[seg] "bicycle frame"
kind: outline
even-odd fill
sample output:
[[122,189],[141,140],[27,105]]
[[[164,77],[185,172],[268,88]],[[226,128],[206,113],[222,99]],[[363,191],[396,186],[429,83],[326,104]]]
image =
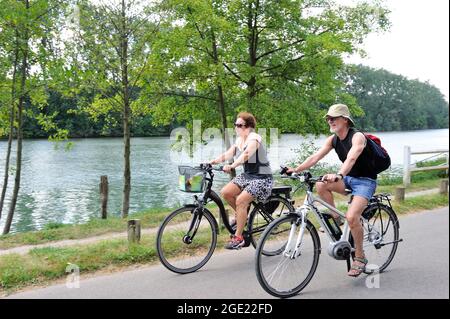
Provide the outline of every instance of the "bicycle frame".
[[[198,208],[193,212],[197,215],[193,218],[192,222],[186,236],[190,236],[191,240],[195,236],[196,230],[200,221],[202,217],[203,211],[205,207],[209,200],[213,201],[219,208],[219,213],[221,217],[223,223],[225,227],[230,234],[233,234],[235,230],[233,228],[230,224],[228,216],[225,210],[224,205],[221,199],[212,189],[213,182],[214,178],[214,170],[218,171],[222,171],[222,168],[218,168],[220,169],[210,167],[209,169],[205,169],[204,173],[204,177],[207,182],[204,192],[198,195],[194,195],[194,204],[192,204]],[[256,201],[253,201],[248,208],[249,210],[252,204],[255,208],[259,207],[264,204]],[[262,211],[264,220],[265,219],[269,224],[270,220],[270,216],[264,215],[264,211]],[[257,229],[252,231],[252,233],[262,232],[264,229]],[[193,229],[194,231],[191,237],[190,234]],[[209,176],[208,178],[207,173]]]
[[[231,225],[222,200],[212,189],[212,187],[214,180],[214,171],[222,171],[222,168],[216,169],[218,168],[209,167],[203,171],[205,180],[207,183],[204,192],[198,195],[194,195],[194,206],[196,207],[192,221],[188,231],[186,235],[188,239],[193,239],[196,233],[204,212],[206,204],[211,200],[219,207],[219,213],[223,223],[228,232],[232,235],[235,231]],[[251,214],[250,208],[253,204],[253,210],[265,204],[257,201],[253,201],[248,208],[247,214]],[[260,213],[267,223],[270,223],[273,218],[262,210],[261,209]],[[262,228],[257,228],[251,230],[250,234],[260,233],[265,230]],[[280,195],[271,195],[269,199],[273,197],[283,197]],[[218,227],[216,218],[213,216],[216,221],[216,227]],[[244,234],[249,234],[246,230]],[[189,234],[193,231],[192,235]]]
[[[348,238],[350,233],[350,229],[347,221],[345,221],[343,230],[340,239],[336,240],[324,219],[323,215],[331,215],[330,212],[333,212],[339,215],[340,217],[345,218],[345,214],[324,201],[320,198],[315,196],[311,190],[307,190],[307,194],[304,201],[303,205],[297,208],[295,211],[301,221],[300,225],[300,229],[295,239],[297,224],[291,228],[288,241],[285,249],[284,254],[292,259],[297,258],[300,254],[300,249],[304,232],[308,219],[309,212],[312,212],[320,224],[325,230],[331,244]],[[321,213],[314,203],[320,203],[331,211],[329,212]],[[294,241],[295,240],[295,246],[291,246]]]
[[[225,210],[224,205],[218,194],[213,191],[212,188],[214,178],[214,174],[213,170],[221,171],[221,168],[217,169],[211,167],[203,172],[204,177],[207,182],[207,184],[204,192],[198,195],[194,195],[194,205],[198,208],[197,215],[197,219],[201,219],[205,206],[209,200],[213,201],[219,208],[219,213],[226,229],[232,234],[232,228],[229,222],[227,214]],[[209,177],[205,175],[209,173]]]
[[[313,212],[321,226],[326,230],[325,234],[326,233],[331,241],[332,242],[340,241],[344,239],[348,238],[350,230],[347,220],[345,218],[345,214],[329,204],[323,200],[319,197],[315,196],[312,192],[308,190],[305,199],[304,203],[299,209],[303,211],[307,208],[306,215],[308,215],[308,212],[311,211]],[[337,213],[340,217],[345,219],[345,224],[344,222],[342,234],[339,240],[336,240],[333,236],[331,230],[328,225],[325,221],[323,215],[330,215],[331,217],[331,212]],[[318,203],[326,207],[330,211],[326,212],[320,212],[314,203]]]

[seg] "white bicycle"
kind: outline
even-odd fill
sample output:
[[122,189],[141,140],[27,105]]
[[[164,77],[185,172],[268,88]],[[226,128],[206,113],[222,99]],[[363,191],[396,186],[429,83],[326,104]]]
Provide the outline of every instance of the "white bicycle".
[[[313,186],[322,180],[322,176],[314,177],[308,172],[282,177],[292,179],[298,182],[300,187],[306,187],[306,197],[302,206],[298,207],[294,212],[288,213],[270,223],[261,236],[256,249],[255,266],[258,280],[265,291],[274,296],[284,298],[296,295],[306,287],[314,275],[318,264],[321,247],[320,239],[315,226],[309,220],[312,214],[324,229],[330,241],[328,252],[330,256],[338,260],[346,260],[349,271],[351,259],[355,259],[354,250],[354,243],[347,221],[345,221],[342,231],[331,216],[331,212],[338,214],[341,218],[345,218],[345,214],[313,195]],[[399,237],[399,223],[396,215],[392,208],[388,194],[378,194],[373,196],[362,214],[361,221],[364,231],[363,249],[371,267],[366,267],[364,272],[368,274],[384,271],[391,262],[396,252],[398,243],[402,241]],[[328,208],[329,212],[322,212],[315,206],[316,202]],[[272,251],[270,255],[261,253],[264,251]]]

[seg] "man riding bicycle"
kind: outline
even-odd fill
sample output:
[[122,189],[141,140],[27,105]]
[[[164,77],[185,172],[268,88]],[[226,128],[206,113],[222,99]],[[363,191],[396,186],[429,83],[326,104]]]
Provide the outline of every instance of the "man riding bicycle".
[[[377,175],[369,165],[370,155],[367,144],[366,138],[363,133],[357,131],[353,128],[354,124],[347,106],[343,104],[335,104],[330,107],[325,117],[330,128],[330,132],[334,134],[326,139],[325,144],[316,152],[295,168],[288,168],[288,173],[307,170],[328,154],[333,148],[343,163],[337,173],[330,173],[323,176],[324,183],[319,183],[316,185],[319,196],[326,202],[335,207],[333,192],[343,194],[347,194],[345,189],[351,189],[351,203],[346,214],[346,218],[349,224],[351,232],[355,242],[355,257],[348,275],[353,277],[357,277],[364,271],[368,261],[365,257],[363,249],[363,229],[360,220],[361,215],[375,191],[377,184],[376,180]],[[335,215],[334,218],[337,219],[340,217]]]

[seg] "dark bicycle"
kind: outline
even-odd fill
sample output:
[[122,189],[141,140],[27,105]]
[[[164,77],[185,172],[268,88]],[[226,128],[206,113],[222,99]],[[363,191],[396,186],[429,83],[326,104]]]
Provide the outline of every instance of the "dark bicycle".
[[[306,188],[306,197],[303,204],[293,212],[279,218],[268,225],[263,233],[256,249],[255,267],[258,281],[266,292],[274,296],[283,298],[295,295],[305,288],[313,277],[319,262],[319,256],[322,250],[319,236],[314,225],[310,220],[312,214],[323,228],[330,242],[327,251],[332,258],[347,261],[347,269],[350,270],[350,260],[355,258],[354,249],[354,241],[346,220],[342,231],[332,217],[331,212],[338,214],[341,218],[345,218],[345,214],[313,194],[313,188],[316,183],[322,181],[322,176],[314,177],[308,172],[283,177],[294,180]],[[402,241],[399,237],[399,221],[390,203],[389,194],[376,194],[371,199],[361,215],[361,222],[364,231],[363,248],[370,263],[363,272],[367,274],[382,272],[386,269],[393,259],[397,249],[398,243]],[[320,211],[317,206],[317,202],[326,207],[329,211]],[[268,250],[278,253],[268,256],[263,252]]]
[[[179,166],[180,179],[179,184],[180,190],[187,192],[197,192],[202,194],[194,195],[194,203],[186,205],[170,213],[163,221],[157,233],[157,252],[160,260],[165,267],[174,272],[183,274],[195,272],[206,264],[212,255],[216,246],[219,227],[216,218],[207,206],[210,203],[214,203],[218,208],[220,217],[226,230],[233,235],[235,231],[235,225],[231,225],[223,203],[217,193],[212,190],[214,171],[222,171],[222,167],[214,167],[209,164],[202,164],[198,167]],[[259,237],[269,223],[279,216],[294,212],[293,203],[290,197],[291,187],[286,186],[273,187],[271,196],[264,202],[253,201],[248,208],[249,213],[246,228],[244,232],[245,243],[244,247],[251,244],[256,247]],[[270,255],[272,251],[262,251],[263,254]]]

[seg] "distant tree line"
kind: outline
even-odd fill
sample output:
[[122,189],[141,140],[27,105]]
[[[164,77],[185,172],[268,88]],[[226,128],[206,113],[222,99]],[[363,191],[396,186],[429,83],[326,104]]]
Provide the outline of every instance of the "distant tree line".
[[[99,137],[123,137],[123,126],[121,122],[121,113],[118,111],[107,114],[101,114],[93,118],[90,114],[79,109],[80,100],[91,100],[93,103],[93,97],[86,94],[73,97],[67,97],[51,89],[48,93],[47,104],[43,109],[35,106],[28,100],[27,111],[36,114],[43,112],[49,115],[57,113],[52,119],[58,129],[64,129],[68,131],[68,136],[72,138]],[[175,121],[170,125],[153,125],[152,117],[149,113],[141,117],[137,117],[132,120],[131,135],[136,137],[153,136],[165,136],[170,134],[171,129],[180,125]],[[25,138],[48,138],[52,131],[43,126],[35,116],[28,116],[24,119],[23,130],[23,134]]]
[[356,119],[358,126],[369,131],[395,131],[449,128],[449,104],[439,89],[427,82],[421,82],[417,80],[410,80],[401,75],[394,74],[382,69],[374,69],[363,65],[354,66],[348,66],[345,78],[345,91],[355,97],[359,106],[364,110],[365,116]]
[[[346,85],[344,91],[356,98],[357,103],[364,112],[364,115],[356,118],[357,125],[361,128],[370,131],[394,131],[449,128],[449,106],[439,89],[427,82],[421,82],[417,80],[410,80],[401,75],[394,74],[382,69],[375,69],[361,65],[348,65],[344,77]],[[69,136],[73,138],[84,137],[119,137],[123,135],[123,129],[120,120],[121,116],[120,112],[105,114],[92,118],[89,114],[78,109],[79,99],[94,101],[92,96],[87,95],[74,97],[67,97],[54,90],[49,90],[47,104],[44,109],[33,106],[29,99],[26,103],[28,112],[43,112],[48,115],[58,113],[52,118],[58,127],[67,130]],[[136,137],[151,136],[167,136],[174,127],[188,124],[174,120],[167,125],[156,125],[150,113],[132,120],[131,135]],[[47,138],[50,134],[39,122],[36,116],[28,116],[24,118],[23,132],[24,138]]]

